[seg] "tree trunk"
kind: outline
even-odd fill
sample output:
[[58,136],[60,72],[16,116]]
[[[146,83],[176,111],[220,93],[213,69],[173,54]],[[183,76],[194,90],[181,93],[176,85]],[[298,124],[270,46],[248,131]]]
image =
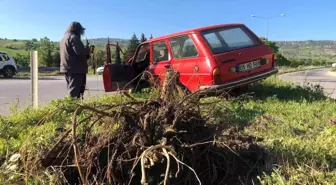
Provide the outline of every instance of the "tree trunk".
[[167,66],[166,69],[165,78],[162,86],[161,89],[160,97],[163,101],[168,102],[174,102],[174,99],[181,97],[185,95],[179,82],[179,75],[177,71],[173,70],[171,66]]

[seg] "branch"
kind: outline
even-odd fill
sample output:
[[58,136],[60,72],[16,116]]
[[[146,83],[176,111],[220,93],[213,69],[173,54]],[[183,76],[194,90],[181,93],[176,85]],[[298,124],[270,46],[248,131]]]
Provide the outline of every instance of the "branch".
[[82,172],[81,168],[79,164],[78,157],[80,155],[79,152],[76,141],[77,140],[76,133],[76,124],[78,112],[82,110],[82,107],[80,107],[76,109],[74,113],[72,128],[73,134],[73,144],[74,150],[75,160],[78,170],[82,183],[86,184],[86,182],[84,178],[84,176]]

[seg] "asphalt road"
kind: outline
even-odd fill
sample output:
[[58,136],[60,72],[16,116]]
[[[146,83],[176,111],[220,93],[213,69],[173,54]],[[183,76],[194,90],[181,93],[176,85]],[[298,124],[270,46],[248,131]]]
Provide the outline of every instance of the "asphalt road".
[[[11,104],[14,104],[18,102],[18,107],[25,107],[31,103],[31,97],[30,92],[31,82],[29,78],[21,78],[5,79],[0,76],[0,115],[9,115],[10,111]],[[58,76],[54,77],[39,78],[39,104],[44,104],[59,98],[63,98],[67,96],[66,82],[63,76]],[[102,76],[87,76],[87,85],[88,91],[86,91],[84,97],[92,97],[101,95],[105,93],[102,80]]]
[[283,80],[292,82],[301,86],[306,84],[309,83],[313,85],[319,84],[323,87],[326,95],[332,98],[336,98],[336,72],[330,72],[332,68],[324,68],[322,69],[318,69],[314,70],[297,72],[284,74],[279,76],[279,78]]
[[[6,79],[0,78],[0,115],[8,115],[10,112],[10,108],[11,104],[18,102],[19,107],[23,107],[31,103],[30,89],[30,85],[31,81],[27,78]],[[312,84],[319,84],[323,86],[327,95],[336,98],[336,74],[331,74],[327,72],[331,69],[317,69],[319,70],[314,70],[302,72],[297,72],[280,75],[279,78],[285,80],[293,82],[301,85],[308,82]],[[55,77],[41,78],[39,80],[39,103],[44,104],[58,98],[63,98],[67,95],[66,84],[64,77],[60,76]],[[102,76],[88,76],[87,81],[87,86],[88,90],[85,94],[85,97],[92,97],[101,95],[105,94],[102,80]]]

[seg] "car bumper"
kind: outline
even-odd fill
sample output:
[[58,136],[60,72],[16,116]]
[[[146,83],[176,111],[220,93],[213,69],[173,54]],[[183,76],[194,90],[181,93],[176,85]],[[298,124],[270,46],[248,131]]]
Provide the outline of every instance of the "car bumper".
[[200,90],[213,91],[230,89],[248,84],[264,79],[270,76],[278,73],[278,69],[277,68],[273,68],[273,69],[263,73],[251,76],[241,79],[223,84],[217,85],[202,86],[201,85]]

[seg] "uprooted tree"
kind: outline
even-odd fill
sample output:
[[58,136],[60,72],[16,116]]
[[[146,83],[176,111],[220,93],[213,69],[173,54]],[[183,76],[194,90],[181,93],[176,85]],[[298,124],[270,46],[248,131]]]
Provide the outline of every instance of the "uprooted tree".
[[[171,184],[231,184],[242,183],[249,184],[258,172],[258,168],[264,159],[264,153],[254,142],[254,138],[240,134],[226,123],[216,124],[211,122],[211,119],[201,114],[201,107],[206,105],[199,102],[199,93],[184,94],[178,82],[178,73],[171,69],[167,69],[166,78],[158,97],[143,101],[138,100],[127,94],[121,97],[123,101],[119,103],[90,106],[78,104],[70,105],[75,109],[73,113],[72,122],[68,127],[60,129],[57,138],[52,146],[41,151],[33,152],[31,146],[22,147],[20,151],[22,163],[22,167],[20,173],[24,174],[26,179],[44,176],[51,173],[55,174],[61,180],[70,184],[160,184],[162,181],[164,185]],[[45,118],[38,123],[37,127],[47,122],[48,117],[55,116],[64,111],[72,111],[68,105],[48,114]]]

